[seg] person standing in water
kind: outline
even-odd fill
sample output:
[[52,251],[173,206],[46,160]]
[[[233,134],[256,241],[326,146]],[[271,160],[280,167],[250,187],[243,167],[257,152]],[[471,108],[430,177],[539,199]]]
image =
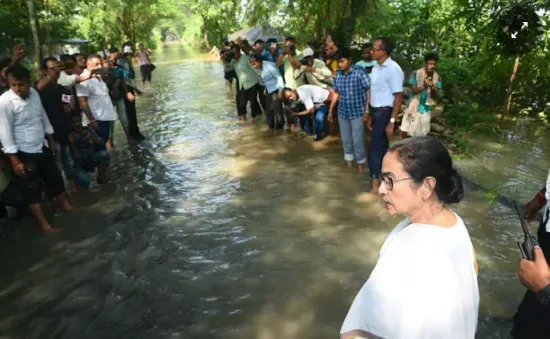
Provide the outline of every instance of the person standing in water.
[[136,53],[136,57],[137,57],[140,68],[142,87],[145,88],[145,83],[148,83],[148,88],[151,89],[152,73],[152,64],[150,60],[151,50],[144,48],[144,45],[140,43],[138,48],[140,49]]
[[464,192],[461,177],[453,167],[452,159],[444,145],[435,139],[427,137],[418,137],[401,141],[391,147],[384,157],[382,165],[382,182],[379,191],[389,215],[406,215],[406,219],[399,223],[389,235],[381,248],[378,261],[369,278],[356,297],[341,328],[341,339],[361,338],[408,339],[474,339],[478,320],[479,293],[477,278],[478,266],[468,231],[463,221],[448,205],[462,201]]
[[372,193],[376,193],[380,185],[380,177],[383,158],[388,149],[390,139],[393,135],[395,128],[395,123],[398,116],[403,98],[403,89],[404,75],[400,66],[390,57],[393,50],[393,42],[388,38],[378,38],[373,42],[372,56],[377,62],[371,73],[371,88],[369,91],[369,107],[368,126],[372,133],[371,141],[369,146],[368,159],[369,169],[372,180]]
[[365,151],[365,128],[364,121],[368,118],[367,101],[367,92],[371,85],[369,77],[366,71],[359,67],[353,66],[351,56],[351,51],[347,48],[342,48],[336,57],[339,61],[339,69],[334,80],[334,89],[336,93],[329,109],[328,120],[330,122],[334,121],[334,111],[338,101],[338,119],[344,151],[344,159],[350,169],[353,165],[354,158],[358,165],[358,171],[363,173],[367,157]]

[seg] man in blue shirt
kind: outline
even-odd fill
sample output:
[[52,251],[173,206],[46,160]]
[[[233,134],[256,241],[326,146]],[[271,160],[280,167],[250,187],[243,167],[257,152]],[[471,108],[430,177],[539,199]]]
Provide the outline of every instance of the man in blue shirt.
[[284,81],[282,76],[275,64],[268,61],[264,61],[260,55],[253,54],[250,58],[250,62],[255,69],[259,71],[259,77],[264,88],[266,99],[266,118],[270,129],[282,129],[284,125],[282,110],[281,94],[284,87]]
[[372,181],[372,192],[377,194],[380,184],[380,178],[382,166],[382,161],[389,147],[389,139],[394,134],[395,124],[401,106],[403,95],[403,86],[404,76],[401,68],[391,57],[391,53],[393,49],[393,44],[389,38],[379,38],[374,41],[372,51],[373,59],[377,61],[377,65],[373,67],[371,75],[371,89],[369,90],[370,112],[368,123],[369,129],[373,130],[369,150],[369,168]]
[[366,109],[367,105],[367,91],[370,87],[370,79],[367,73],[363,68],[357,67],[352,65],[351,53],[348,48],[341,48],[337,56],[339,63],[339,69],[336,73],[334,81],[334,89],[337,93],[331,103],[329,111],[328,120],[333,122],[334,118],[333,113],[338,100],[338,119],[344,151],[344,158],[350,168],[353,166],[354,158],[358,164],[358,171],[362,172],[366,163],[365,142],[365,130],[364,123],[367,119],[368,113]]

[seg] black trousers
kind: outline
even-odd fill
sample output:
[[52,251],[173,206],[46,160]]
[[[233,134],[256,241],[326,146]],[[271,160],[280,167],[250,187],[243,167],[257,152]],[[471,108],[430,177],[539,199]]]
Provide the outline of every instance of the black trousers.
[[65,192],[64,182],[53,155],[50,149],[46,147],[43,147],[43,153],[31,153],[19,152],[18,157],[27,169],[27,178],[33,185],[35,191],[41,189],[41,184],[44,184],[46,192],[53,197],[57,196]]
[[251,116],[256,117],[257,115],[261,115],[261,109],[260,105],[258,101],[258,90],[259,86],[257,84],[246,90],[238,88],[237,95],[237,108],[239,116],[246,115],[247,111],[246,112],[248,101],[251,105]]
[[276,128],[277,129],[282,129],[284,126],[284,119],[283,114],[282,101],[279,96],[279,91],[275,91],[266,95],[266,119],[270,129]]
[[[545,339],[550,338],[550,307],[546,307],[537,301],[535,293],[529,290],[525,294],[523,299],[514,317],[514,326],[511,333],[514,339]],[[546,226],[542,221],[537,232],[539,244],[545,255],[546,260],[550,263],[550,233],[546,232]],[[542,219],[545,220],[547,216]]]
[[267,98],[268,94],[266,94],[266,87],[264,86],[259,85],[258,88],[258,96],[260,104],[264,112],[266,112],[267,108]]
[[[135,139],[142,139],[143,137],[140,132],[138,124],[136,106],[135,101],[131,102],[124,95],[124,100],[128,122],[128,130],[129,136]],[[128,87],[129,92],[135,95],[134,88]]]

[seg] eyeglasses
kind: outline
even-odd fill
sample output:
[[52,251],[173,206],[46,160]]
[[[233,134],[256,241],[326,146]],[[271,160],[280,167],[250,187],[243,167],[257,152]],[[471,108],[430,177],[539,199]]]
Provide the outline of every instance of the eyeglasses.
[[413,179],[409,177],[405,178],[403,178],[395,179],[390,176],[387,174],[381,174],[380,177],[386,187],[386,189],[391,191],[393,189],[395,181],[396,182],[404,181]]

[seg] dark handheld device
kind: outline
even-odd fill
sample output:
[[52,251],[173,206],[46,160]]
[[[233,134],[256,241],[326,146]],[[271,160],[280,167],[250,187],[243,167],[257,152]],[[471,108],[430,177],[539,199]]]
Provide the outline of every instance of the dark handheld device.
[[527,226],[524,218],[520,210],[515,201],[514,202],[514,206],[519,217],[522,227],[524,235],[524,242],[517,242],[522,258],[527,259],[533,261],[535,260],[535,255],[534,250],[537,245],[538,247],[538,242],[535,236],[532,235]]
[[105,68],[100,68],[94,69],[94,73],[97,74],[101,75],[105,75],[110,73],[110,69],[107,67],[103,67]]
[[433,77],[434,71],[432,70],[427,72],[427,77],[429,81],[433,81]]

